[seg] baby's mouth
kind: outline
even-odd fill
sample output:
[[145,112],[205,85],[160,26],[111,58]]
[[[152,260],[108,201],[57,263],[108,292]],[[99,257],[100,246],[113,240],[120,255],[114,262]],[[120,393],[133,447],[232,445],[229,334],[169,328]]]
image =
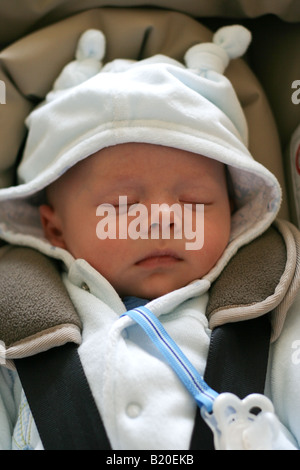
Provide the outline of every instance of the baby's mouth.
[[139,260],[135,265],[146,268],[153,268],[163,266],[167,267],[172,266],[177,263],[182,261],[182,258],[179,257],[176,252],[169,250],[157,250],[150,253],[143,258]]

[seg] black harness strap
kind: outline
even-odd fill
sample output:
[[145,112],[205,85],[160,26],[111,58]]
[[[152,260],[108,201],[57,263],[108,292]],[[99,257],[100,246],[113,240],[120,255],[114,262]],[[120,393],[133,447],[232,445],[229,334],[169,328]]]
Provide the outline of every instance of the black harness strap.
[[[50,350],[35,356],[15,361],[20,378],[45,449],[50,450],[111,450],[109,441],[84,373],[77,350],[77,346],[70,343],[64,346]],[[264,316],[254,320],[236,323],[231,323],[215,329],[212,334],[205,376],[207,383],[218,392],[232,392],[242,398],[251,393],[263,393],[267,366],[270,337],[270,325],[268,317]],[[211,430],[202,419],[198,411],[191,443],[191,450],[207,450],[214,449]]]
[[43,444],[45,450],[111,450],[110,444],[104,427],[81,364],[76,345],[70,342],[65,345],[34,356],[14,361]]
[[[267,369],[269,352],[271,327],[268,315],[264,315],[259,318],[242,322],[233,323],[229,323],[213,330],[210,345],[206,369],[204,377],[209,386],[220,393],[227,392],[233,393],[241,399],[252,393],[264,393],[265,382]],[[200,413],[197,412],[194,429],[191,442],[191,450],[214,450],[213,438],[213,434],[201,417]]]

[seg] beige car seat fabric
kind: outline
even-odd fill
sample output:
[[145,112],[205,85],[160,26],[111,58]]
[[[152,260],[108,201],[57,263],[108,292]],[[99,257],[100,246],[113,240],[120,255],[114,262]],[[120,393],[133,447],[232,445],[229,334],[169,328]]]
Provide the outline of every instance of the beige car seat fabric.
[[[79,37],[87,28],[100,28],[107,37],[107,51],[105,62],[120,57],[135,59],[145,58],[158,53],[165,54],[182,61],[185,52],[193,44],[211,40],[212,33],[198,21],[181,13],[152,9],[118,9],[102,8],[83,12],[39,30],[21,39],[3,50],[0,54],[0,79],[6,84],[6,104],[0,106],[0,127],[2,135],[0,139],[0,186],[4,187],[13,184],[15,167],[26,133],[24,119],[39,100],[43,99],[52,86],[53,82],[65,64],[73,59],[75,48]],[[280,217],[289,218],[280,144],[272,113],[262,88],[244,60],[238,59],[231,62],[226,73],[234,85],[243,107],[248,121],[250,140],[250,149],[254,157],[272,171],[278,178],[283,188],[284,199]],[[186,34],[177,34],[183,30]]]
[[16,9],[16,3],[9,0],[0,0],[0,44],[8,44],[23,36],[31,31],[88,9],[111,6],[118,7],[133,7],[150,6],[179,11],[197,17],[246,18],[255,18],[269,14],[276,15],[283,20],[289,22],[300,22],[300,0],[237,0],[233,1],[223,0],[121,0],[74,0],[52,0],[48,1],[34,0],[25,0],[19,1]]

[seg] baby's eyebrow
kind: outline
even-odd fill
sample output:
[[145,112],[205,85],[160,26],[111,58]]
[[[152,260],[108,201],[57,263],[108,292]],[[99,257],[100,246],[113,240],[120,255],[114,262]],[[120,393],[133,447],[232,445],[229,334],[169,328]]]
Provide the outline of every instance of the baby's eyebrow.
[[129,192],[135,191],[135,192],[143,190],[140,180],[130,177],[127,179],[126,177],[118,176],[120,177],[105,179],[103,183],[98,187],[98,189],[96,185],[96,192],[103,194],[108,195],[112,194],[125,195]]
[[192,178],[187,181],[181,181],[176,185],[176,189],[179,191],[183,191],[187,190],[192,192],[194,191],[196,192],[205,190],[209,190],[212,186],[212,184],[213,180],[206,176],[202,176],[204,177],[196,178]]
[[104,182],[108,184],[125,182],[131,184],[132,184],[139,181],[140,177],[139,175],[135,175],[127,169],[120,172],[119,171],[107,172],[102,173],[101,175],[104,180]]

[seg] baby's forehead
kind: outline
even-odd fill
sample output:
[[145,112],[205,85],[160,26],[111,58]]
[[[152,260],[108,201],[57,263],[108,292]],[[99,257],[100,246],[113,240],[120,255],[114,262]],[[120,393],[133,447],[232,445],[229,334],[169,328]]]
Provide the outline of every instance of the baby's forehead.
[[136,144],[130,143],[105,148],[93,154],[80,162],[71,170],[68,178],[72,184],[89,187],[90,192],[94,187],[99,194],[103,191],[108,192],[113,190],[126,195],[131,191],[142,191],[148,188],[158,187],[181,192],[188,188],[192,190],[201,187],[203,190],[220,185],[221,181],[225,180],[225,167],[222,163],[200,155],[180,149],[149,144]]
[[184,176],[185,172],[204,169],[206,172],[215,171],[216,167],[222,167],[223,164],[213,159],[197,153],[178,148],[146,143],[132,143],[130,142],[104,148],[88,157],[78,164],[80,167],[84,166],[88,171],[100,169],[103,175],[109,172],[120,174],[122,171],[126,175],[144,174],[147,171],[158,171],[161,169],[166,171],[165,176],[169,175],[174,171],[178,171],[179,168],[182,172],[181,175]]

